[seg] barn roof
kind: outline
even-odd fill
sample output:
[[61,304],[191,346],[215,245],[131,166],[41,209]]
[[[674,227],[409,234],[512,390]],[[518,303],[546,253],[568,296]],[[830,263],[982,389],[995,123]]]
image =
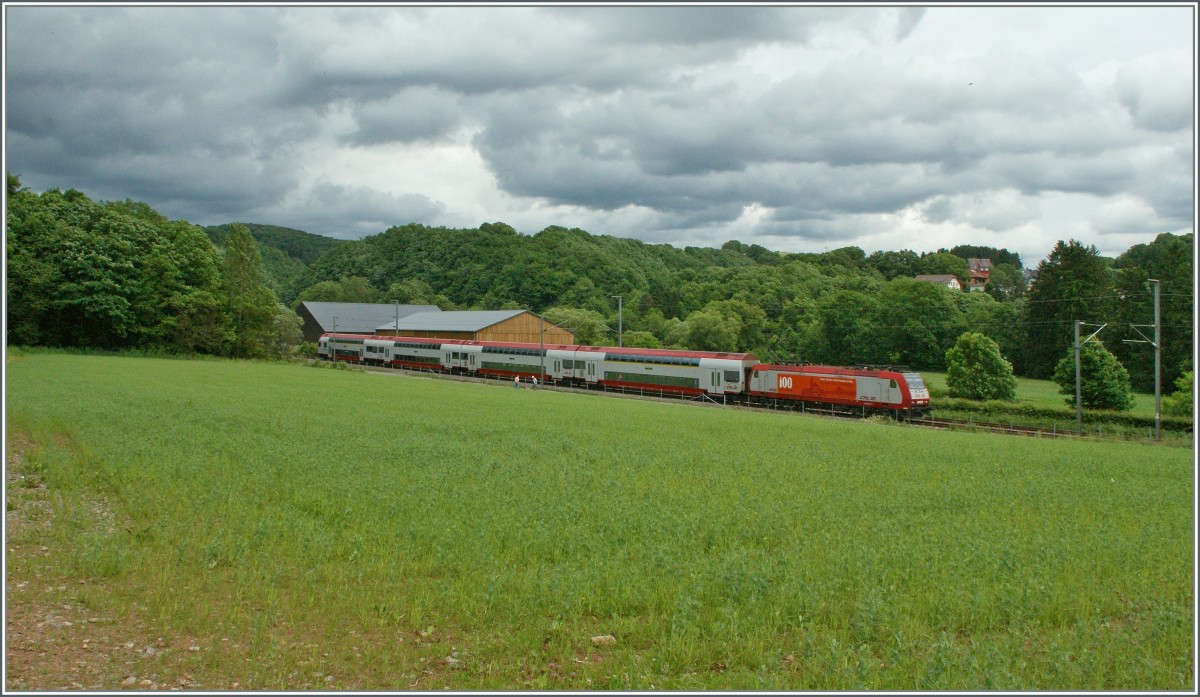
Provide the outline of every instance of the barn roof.
[[[306,301],[301,304],[326,333],[335,330],[342,333],[374,334],[377,327],[384,322],[394,323],[398,311],[402,319],[415,313],[436,314],[441,311],[434,305],[420,305],[359,303],[318,302]],[[336,329],[333,321],[336,316]]]
[[[399,331],[431,331],[476,332],[525,313],[525,310],[505,310],[501,311],[450,311],[420,312],[400,317]],[[394,317],[390,317],[388,323],[375,326],[376,331],[391,331],[397,329]]]

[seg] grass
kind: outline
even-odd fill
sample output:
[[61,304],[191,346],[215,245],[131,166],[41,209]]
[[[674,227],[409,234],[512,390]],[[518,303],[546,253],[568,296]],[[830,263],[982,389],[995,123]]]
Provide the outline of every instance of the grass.
[[[1064,442],[921,430],[907,426],[722,409],[285,365],[30,353],[8,363],[8,428],[37,442],[28,463],[60,500],[48,537],[59,553],[36,560],[37,573],[105,582],[66,597],[115,616],[136,611],[166,631],[194,636],[203,649],[185,657],[198,683],[260,689],[713,689],[746,690],[1194,689],[1193,471],[1188,451],[1124,443]],[[112,521],[102,525],[82,502],[104,500]],[[30,572],[29,561],[10,559],[10,573]],[[616,637],[615,646],[593,644],[599,634]]]
[[[946,398],[945,373],[921,373],[934,394],[935,415],[946,418],[995,422],[1037,427],[1047,431],[1056,430],[1061,433],[1074,433],[1076,429],[1076,415],[1074,407],[1063,402],[1064,397],[1052,381],[1017,378],[1017,395],[1015,402],[976,402]],[[1163,414],[1159,438],[1154,437],[1154,394],[1135,393],[1133,408],[1127,412],[1083,409],[1082,430],[1086,436],[1156,443],[1167,446],[1193,448],[1192,417]],[[1039,410],[1030,414],[1029,409]]]
[[[1041,408],[1061,409],[1074,411],[1073,402],[1069,404],[1065,403],[1066,396],[1060,393],[1057,384],[1050,380],[1040,380],[1017,377],[1017,403],[1028,404]],[[1133,406],[1129,414],[1146,418],[1154,419],[1154,394],[1135,392]],[[922,371],[921,375],[932,389],[938,389],[942,395],[946,393],[945,373],[929,372]]]

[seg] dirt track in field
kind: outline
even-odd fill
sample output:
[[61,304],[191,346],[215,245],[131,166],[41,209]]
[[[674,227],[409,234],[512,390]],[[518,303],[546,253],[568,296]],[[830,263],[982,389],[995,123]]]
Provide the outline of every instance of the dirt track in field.
[[[88,607],[109,593],[103,582],[85,578],[68,578],[50,570],[45,562],[65,552],[54,548],[50,527],[60,502],[47,488],[40,475],[27,465],[27,456],[34,446],[26,435],[7,433],[5,542],[6,548],[6,676],[5,691],[132,690],[165,690],[215,688],[226,689],[230,686],[206,686],[195,683],[183,657],[202,649],[192,638],[155,636],[137,615],[116,617]],[[100,525],[113,519],[102,500],[90,502],[89,513]]]

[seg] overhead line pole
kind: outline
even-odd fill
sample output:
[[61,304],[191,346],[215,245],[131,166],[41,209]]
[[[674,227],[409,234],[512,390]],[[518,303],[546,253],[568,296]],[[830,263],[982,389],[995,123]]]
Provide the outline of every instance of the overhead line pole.
[[611,296],[618,300],[618,347],[623,347],[623,300],[622,296]]
[[1155,437],[1157,441],[1161,438],[1161,340],[1160,301],[1160,281],[1156,279],[1149,279],[1154,285],[1155,337],[1154,341],[1155,355]]
[[335,362],[335,354],[333,344],[334,337],[333,336],[336,332],[337,316],[332,316],[333,325],[331,335],[328,342],[329,356],[331,363]]
[[1144,340],[1124,340],[1125,343],[1149,343],[1155,348],[1155,365],[1154,369],[1155,387],[1155,439],[1159,440],[1161,436],[1161,329],[1160,304],[1160,290],[1161,282],[1157,279],[1147,279],[1148,283],[1154,284],[1154,340],[1148,340],[1139,328],[1149,325],[1129,325],[1142,336]]
[[[539,346],[541,357],[541,383],[545,385],[545,359],[544,330],[547,321],[539,315],[534,314],[539,318]],[[570,329],[561,324],[549,323],[553,326],[566,329]]]
[[1079,352],[1079,325],[1081,324],[1077,318],[1075,321],[1075,435],[1081,435],[1084,431],[1084,409],[1082,409],[1082,403],[1084,403],[1084,391],[1080,385]]
[[1080,339],[1080,327],[1084,325],[1082,321],[1074,320],[1074,347],[1075,369],[1076,435],[1080,437],[1082,433],[1081,420],[1081,347],[1082,343],[1086,343],[1096,336],[1107,324],[1099,325],[1098,329],[1081,342]]

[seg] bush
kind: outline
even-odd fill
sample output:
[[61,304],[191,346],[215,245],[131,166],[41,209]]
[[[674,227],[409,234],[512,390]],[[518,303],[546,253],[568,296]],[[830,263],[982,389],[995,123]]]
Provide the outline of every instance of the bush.
[[1163,409],[1166,414],[1182,416],[1192,415],[1194,406],[1193,391],[1194,375],[1192,371],[1185,371],[1175,381],[1176,392],[1163,398]]
[[997,343],[988,336],[974,332],[967,332],[958,337],[955,345],[946,352],[947,373],[946,381],[950,397],[982,400],[1015,401],[1017,382],[1010,362],[1003,357]]
[[[1115,356],[1098,341],[1090,341],[1082,346],[1080,352],[1080,381],[1082,406],[1087,408],[1126,411],[1133,407],[1133,395],[1128,372]],[[1071,406],[1075,405],[1075,367],[1074,348],[1055,366],[1053,381],[1058,384],[1060,393],[1066,395],[1065,403]]]

